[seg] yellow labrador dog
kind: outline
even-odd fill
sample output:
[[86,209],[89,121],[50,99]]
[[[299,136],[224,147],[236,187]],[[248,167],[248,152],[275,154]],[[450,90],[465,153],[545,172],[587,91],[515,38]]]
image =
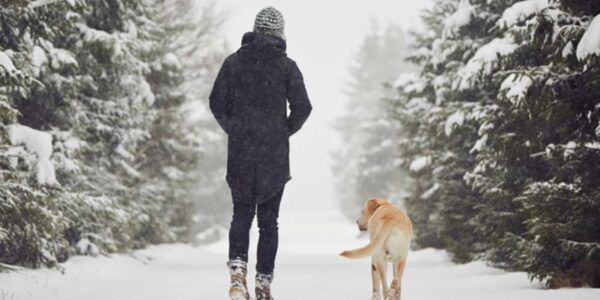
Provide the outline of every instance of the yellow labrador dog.
[[[372,264],[371,269],[373,289],[372,300],[381,300],[381,289],[383,289],[384,300],[400,300],[401,281],[404,270],[412,236],[412,224],[405,212],[395,206],[387,200],[374,198],[366,201],[362,208],[361,215],[357,222],[358,226],[361,231],[368,231],[370,238],[370,242],[364,247],[352,250],[344,251],[339,255],[349,258],[362,258],[372,256]],[[388,288],[386,276],[388,262],[392,262],[393,266],[393,278],[390,288]]]

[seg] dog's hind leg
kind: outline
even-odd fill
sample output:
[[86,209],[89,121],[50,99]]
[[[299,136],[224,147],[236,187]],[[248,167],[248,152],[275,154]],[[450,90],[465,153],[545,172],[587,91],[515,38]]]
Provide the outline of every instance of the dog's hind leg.
[[377,257],[374,257],[375,264],[377,268],[377,271],[379,275],[381,283],[381,287],[383,291],[384,298],[385,300],[385,295],[387,295],[389,291],[389,290],[386,277],[387,277],[387,263],[384,258],[380,256],[375,256]]
[[371,270],[372,278],[372,300],[381,300],[381,294],[382,296],[381,289],[381,279],[379,271],[377,262],[375,258],[372,258]]
[[394,277],[391,284],[391,287],[388,294],[387,299],[392,300],[400,300],[401,294],[401,282],[406,264],[406,259],[402,259],[394,262]]

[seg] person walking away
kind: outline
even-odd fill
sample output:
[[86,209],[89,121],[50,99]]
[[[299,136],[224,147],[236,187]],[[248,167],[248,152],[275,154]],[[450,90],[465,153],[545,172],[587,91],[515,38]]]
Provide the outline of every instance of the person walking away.
[[[233,202],[233,216],[229,233],[229,259],[227,263],[231,278],[230,299],[250,299],[246,283],[250,227],[256,213],[259,230],[257,255],[255,292],[257,300],[273,300],[270,290],[278,244],[278,218],[280,204],[285,184],[291,179],[289,168],[289,137],[298,131],[307,119],[312,109],[305,87],[302,74],[295,61],[287,57],[283,15],[272,6],[261,10],[256,17],[253,31],[243,35],[241,48],[226,58],[215,81],[210,97],[210,108],[217,121],[228,136],[228,155],[226,179],[231,190]],[[287,113],[288,102],[290,111],[289,117]]]

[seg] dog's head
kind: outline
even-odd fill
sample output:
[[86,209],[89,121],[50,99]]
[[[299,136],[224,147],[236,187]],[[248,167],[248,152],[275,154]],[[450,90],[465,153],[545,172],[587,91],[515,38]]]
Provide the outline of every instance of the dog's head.
[[371,198],[364,203],[362,208],[360,218],[356,221],[360,231],[366,231],[368,228],[368,224],[371,217],[375,212],[382,204],[389,203],[389,201],[382,199],[375,198]]

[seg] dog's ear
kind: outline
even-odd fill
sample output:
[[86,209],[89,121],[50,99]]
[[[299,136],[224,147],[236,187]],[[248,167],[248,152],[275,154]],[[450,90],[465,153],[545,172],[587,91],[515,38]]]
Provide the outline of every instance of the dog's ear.
[[381,204],[381,202],[380,200],[375,198],[372,198],[367,201],[367,203],[366,208],[369,214],[373,214],[376,210]]

